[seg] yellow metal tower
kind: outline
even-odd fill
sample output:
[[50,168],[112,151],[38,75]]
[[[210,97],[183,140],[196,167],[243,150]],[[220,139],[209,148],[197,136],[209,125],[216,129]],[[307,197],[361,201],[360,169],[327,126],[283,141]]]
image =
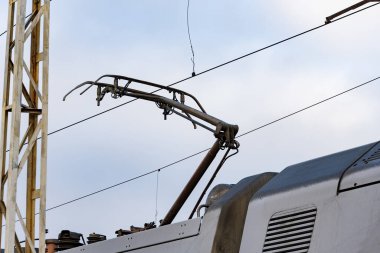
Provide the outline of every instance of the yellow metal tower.
[[[48,102],[49,38],[50,0],[31,0],[31,14],[26,18],[27,0],[9,0],[8,18],[5,60],[4,85],[2,109],[0,150],[1,179],[0,196],[1,211],[0,228],[5,220],[5,236],[0,232],[1,241],[5,241],[5,253],[14,253],[16,248],[17,252],[22,253],[19,238],[26,241],[25,253],[35,253],[35,246],[36,232],[39,237],[39,252],[45,252],[45,226],[47,154]],[[17,192],[19,182],[18,178],[24,167],[27,167],[26,178],[26,193]],[[26,196],[25,212],[20,211],[17,199]],[[20,222],[23,234],[16,235],[16,222]],[[30,47],[30,60],[25,62],[24,55],[29,55],[26,51]],[[37,223],[36,216],[37,212],[39,218]]]

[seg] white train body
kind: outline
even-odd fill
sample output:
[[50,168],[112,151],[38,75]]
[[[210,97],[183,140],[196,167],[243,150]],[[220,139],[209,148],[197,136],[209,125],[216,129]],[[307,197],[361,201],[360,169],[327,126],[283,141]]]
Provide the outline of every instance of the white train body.
[[146,253],[214,253],[218,252],[265,253],[371,253],[380,252],[380,142],[378,142],[291,166],[278,173],[266,173],[245,178],[235,185],[214,204],[210,206],[203,217],[164,226],[64,251],[66,253],[119,253],[123,252]]

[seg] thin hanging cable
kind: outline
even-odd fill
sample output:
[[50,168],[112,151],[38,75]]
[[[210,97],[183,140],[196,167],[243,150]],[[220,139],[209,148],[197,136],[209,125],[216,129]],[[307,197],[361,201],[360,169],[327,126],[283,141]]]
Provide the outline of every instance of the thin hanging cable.
[[[164,169],[172,166],[181,162],[189,159],[205,152],[210,149],[206,149],[185,157],[176,161],[166,165],[159,168],[134,177],[123,181],[118,183],[98,190],[91,193],[87,194],[57,205],[51,207],[46,209],[45,211],[47,212],[56,209],[70,204],[81,200],[100,193],[111,189],[122,185],[136,180],[149,175],[153,173],[158,172]],[[37,216],[40,213],[36,213]],[[5,225],[4,223],[3,228]]]
[[[380,4],[380,3],[374,4],[341,17],[341,18],[334,20],[330,23],[321,25],[303,32],[292,36],[272,44],[239,57],[229,61],[203,71],[195,76],[198,76],[214,70],[242,59],[275,46],[290,40],[296,38],[323,27],[334,23],[344,19],[355,14]],[[54,134],[79,124],[106,113],[121,107],[137,100],[138,99],[132,99],[125,102],[98,113],[66,126],[49,133],[49,135]],[[171,87],[178,84],[186,81],[195,77],[191,76],[180,80],[169,85],[166,87]],[[157,89],[151,93],[156,93],[162,89]]]
[[105,188],[100,189],[91,193],[84,195],[74,199],[57,205],[49,208],[44,211],[50,211],[58,208],[78,201],[89,197],[105,191],[127,183],[141,178],[149,175],[155,172],[157,170],[153,170],[153,171],[148,172],[132,178],[126,180],[116,184],[110,186]]
[[373,79],[358,85],[346,90],[329,97],[325,99],[319,101],[306,107],[305,107],[294,112],[284,116],[265,124],[236,136],[236,138],[239,138],[256,131],[266,127],[280,121],[295,115],[312,108],[316,106],[326,102],[342,95],[352,91],[369,84],[374,82],[380,79],[380,76]]
[[192,55],[191,62],[192,60],[192,65],[193,69],[192,74],[193,78],[196,75],[195,70],[195,55],[191,38],[190,28],[189,21],[189,12],[190,4],[190,0],[188,0],[187,3],[187,27],[188,37],[190,45]]
[[7,33],[7,30],[3,31],[0,35],[0,37]]
[[[380,4],[380,3],[376,3],[374,4],[369,6],[354,12],[345,16],[342,16],[342,17],[332,21],[329,23],[332,23],[339,20],[344,18],[348,16],[350,16],[354,14],[364,10],[372,7],[378,4]],[[0,37],[7,33],[7,30],[6,30],[0,34]],[[28,16],[26,18],[30,16],[32,14],[28,14]],[[52,2],[52,0],[49,1]],[[189,6],[189,3],[188,4]]]
[[[258,130],[282,120],[287,118],[325,102],[336,97],[370,83],[379,79],[380,77],[374,79],[338,94],[307,107],[268,123],[237,136],[237,138],[241,137],[250,133]],[[293,36],[265,47],[239,57],[204,71],[197,75],[203,74],[231,63],[251,55],[269,48],[300,36],[320,28],[329,24],[324,24]],[[93,195],[128,182],[155,172],[158,170],[154,170],[147,173],[106,188],[100,190],[95,192],[78,198],[72,201],[69,201],[53,207],[46,210],[52,210],[59,207],[73,202]],[[49,133],[51,135],[73,126],[110,111],[130,103],[138,99],[134,99],[124,103],[101,112],[69,125]],[[334,23],[348,17],[365,10],[380,4],[379,2],[351,13],[332,21],[330,24]],[[166,168],[200,154],[205,152],[210,149],[206,149],[189,156],[167,165],[161,168],[162,169]],[[176,82],[167,86],[169,87],[193,78],[194,77],[189,77]],[[152,92],[153,94],[161,89],[158,89]],[[0,36],[6,33],[5,30]]]
[[[6,30],[0,34],[0,37],[6,34],[7,32],[7,30]],[[32,14],[31,12],[30,14],[28,14],[25,18],[25,19],[29,18]],[[15,24],[12,26],[14,27],[17,25]]]
[[54,210],[55,209],[72,203],[89,197],[99,193],[103,192],[130,182],[149,175],[158,171],[158,170],[162,170],[172,166],[181,162],[189,159],[203,153],[210,149],[206,149],[201,151],[200,151],[189,156],[187,156],[183,158],[171,163],[161,167],[157,169],[155,169],[140,175],[123,181],[113,185],[100,189],[96,191],[79,197],[74,199],[57,205],[46,209],[46,211]]
[[[351,91],[380,79],[380,76],[369,81],[337,94],[333,96],[318,102],[309,106],[287,115],[275,120],[256,128],[246,132],[236,137],[237,138],[244,136],[248,134],[256,131],[280,121],[299,113],[344,94]],[[265,47],[229,61],[204,71],[197,75],[206,73],[241,59],[269,48],[300,36],[320,28],[328,24],[324,24],[293,36]],[[55,209],[80,200],[99,193],[110,189],[115,187],[148,175],[157,171],[158,170],[154,170],[141,175],[111,186],[80,197],[47,209],[45,210],[48,211]],[[84,119],[62,128],[49,133],[49,135],[56,133],[73,126],[105,113],[137,100],[138,99],[134,99],[124,103]],[[334,20],[330,23],[331,24],[365,10],[380,4],[379,2],[354,12],[341,17],[341,18]],[[161,169],[166,168],[203,153],[210,149],[206,149],[201,151],[160,168]],[[185,78],[167,86],[169,87],[193,78],[192,75],[191,77]],[[4,35],[8,31],[4,31],[0,36]],[[157,90],[152,93],[158,92]]]
[[[321,104],[331,100],[347,93],[374,82],[380,79],[380,76],[373,79],[358,85],[329,97],[313,104],[279,118],[270,122],[243,133],[237,136],[236,138],[240,138],[244,136],[257,131],[264,128],[290,117],[310,109]],[[50,208],[45,211],[53,210],[57,208],[74,202],[91,196],[110,189],[135,180],[153,173],[159,170],[161,171],[176,164],[180,163],[191,158],[199,155],[211,149],[209,148],[202,150],[191,155],[185,157],[169,164],[148,172],[135,177],[113,185],[94,192],[64,203],[58,205]]]
[[156,196],[155,203],[155,224],[159,224],[157,223],[158,211],[158,199],[159,183],[159,177],[160,169],[157,170],[156,185],[156,194],[155,198]]
[[[244,55],[213,67],[205,70],[201,72],[196,75],[197,76],[204,74],[219,68],[232,63],[239,60],[278,45],[295,38],[299,37],[308,33],[339,21],[344,19],[355,14],[363,11],[373,7],[380,4],[379,2],[351,13],[334,20],[329,23],[318,26],[305,31],[282,40],[277,42]],[[125,102],[95,114],[73,123],[58,129],[51,132],[47,135],[51,135],[57,133],[74,126],[82,123],[106,113],[126,105],[139,99],[132,99]],[[189,77],[182,79],[167,86],[167,87],[171,87],[178,84],[186,81],[195,77],[196,76],[189,76]],[[150,93],[156,93],[162,89],[157,89]]]
[[[0,35],[0,37],[6,34],[7,32],[7,30],[4,30]],[[28,14],[26,17],[25,15],[25,19],[29,18],[33,13]],[[14,27],[17,25],[15,24],[12,26]],[[52,2],[52,0],[49,1]]]
[[[231,60],[215,66],[205,70],[201,72],[196,75],[197,76],[207,73],[214,70],[230,64],[234,62],[255,54],[265,50],[283,43],[314,31],[326,26],[342,20],[356,14],[373,7],[380,4],[380,2],[379,2],[363,8],[351,13],[336,19],[327,24],[323,24],[307,30],[303,32],[294,35],[279,41],[264,47],[238,57]],[[167,86],[169,87],[184,82],[191,79],[195,77],[191,76],[189,76],[171,84]]]
[[[133,181],[151,174],[155,172],[160,171],[182,162],[191,158],[199,155],[211,149],[207,148],[191,155],[185,157],[169,164],[148,172],[121,182],[110,186],[82,196],[55,206],[46,209],[46,211],[50,211],[89,197],[105,191],[127,183]],[[340,96],[364,86],[374,82],[380,79],[380,76],[373,79],[336,94],[313,104],[279,118],[270,122],[245,132],[235,138],[240,138],[244,136],[269,126],[283,120],[305,111]],[[38,215],[38,213],[35,214]]]

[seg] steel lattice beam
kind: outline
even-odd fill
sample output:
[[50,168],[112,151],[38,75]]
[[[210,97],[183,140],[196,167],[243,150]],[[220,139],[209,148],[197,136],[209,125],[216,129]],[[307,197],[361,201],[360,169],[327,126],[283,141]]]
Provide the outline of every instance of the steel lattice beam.
[[[1,212],[0,226],[5,222],[6,227],[4,240],[0,230],[1,241],[5,242],[5,253],[14,253],[15,248],[20,253],[21,248],[16,231],[16,219],[19,220],[23,233],[21,238],[26,240],[25,253],[35,253],[35,244],[36,232],[39,237],[39,252],[45,252],[45,232],[47,150],[48,98],[49,43],[50,1],[32,0],[32,15],[26,21],[26,14],[27,0],[9,0],[7,34],[5,58],[4,87],[2,108],[0,152],[1,182],[0,194]],[[27,167],[26,178],[26,191],[23,195],[26,199],[24,214],[17,203],[18,189],[19,182],[18,178],[24,167]],[[29,49],[30,55],[29,66],[25,61],[24,54]],[[36,225],[36,212],[39,212],[38,231]],[[29,83],[28,88],[24,83]],[[39,136],[41,141],[36,141]]]

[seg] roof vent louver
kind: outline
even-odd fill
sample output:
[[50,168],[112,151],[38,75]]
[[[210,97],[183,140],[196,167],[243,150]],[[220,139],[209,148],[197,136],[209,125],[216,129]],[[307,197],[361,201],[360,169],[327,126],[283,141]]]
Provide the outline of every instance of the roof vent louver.
[[368,162],[373,161],[379,159],[380,159],[380,148],[378,149],[366,159],[367,161]]
[[307,208],[299,209],[277,213],[272,216],[269,222],[263,249],[263,253],[307,253],[309,249],[310,244],[315,222],[317,211],[316,207],[309,207]]
[[379,144],[376,146],[366,154],[358,161],[353,165],[353,167],[362,166],[364,166],[370,163],[377,162],[380,160],[380,146]]

